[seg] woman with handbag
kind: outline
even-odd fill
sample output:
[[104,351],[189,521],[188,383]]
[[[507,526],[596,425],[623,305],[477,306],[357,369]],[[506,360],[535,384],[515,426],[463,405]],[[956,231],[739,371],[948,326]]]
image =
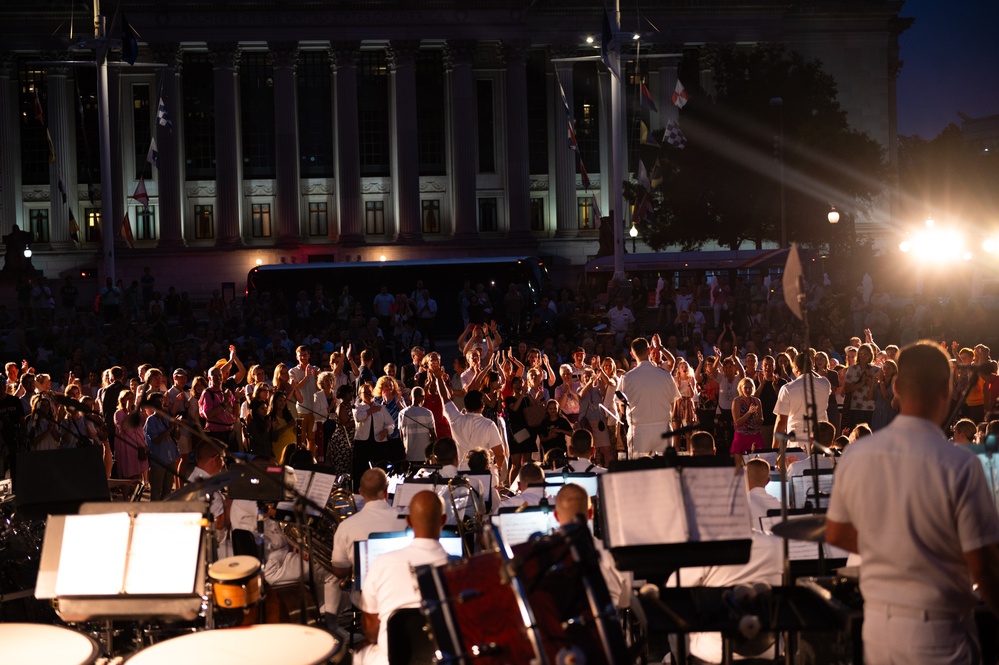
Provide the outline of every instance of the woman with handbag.
[[374,387],[369,383],[365,383],[360,386],[358,393],[359,400],[354,409],[355,434],[354,439],[354,455],[352,481],[354,492],[358,490],[361,475],[374,463],[385,459],[391,445],[387,443],[389,434],[395,430],[395,424],[386,407],[374,402]]

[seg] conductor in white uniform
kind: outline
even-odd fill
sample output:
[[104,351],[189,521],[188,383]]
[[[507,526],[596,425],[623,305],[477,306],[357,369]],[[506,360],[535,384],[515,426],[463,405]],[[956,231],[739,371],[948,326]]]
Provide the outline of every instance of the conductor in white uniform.
[[645,338],[636,338],[631,345],[631,351],[638,364],[619,379],[618,390],[627,400],[626,416],[629,427],[627,441],[629,457],[663,452],[670,444],[670,440],[661,438],[663,434],[671,431],[671,416],[673,403],[680,397],[675,381],[669,373],[648,360],[649,351],[648,342]]

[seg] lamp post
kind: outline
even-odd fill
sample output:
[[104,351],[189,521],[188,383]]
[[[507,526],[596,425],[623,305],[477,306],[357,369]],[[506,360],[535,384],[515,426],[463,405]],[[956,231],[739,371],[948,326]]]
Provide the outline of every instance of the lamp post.
[[633,221],[629,233],[630,238],[631,236],[633,249],[632,253],[635,254],[637,253],[636,240],[639,233]]

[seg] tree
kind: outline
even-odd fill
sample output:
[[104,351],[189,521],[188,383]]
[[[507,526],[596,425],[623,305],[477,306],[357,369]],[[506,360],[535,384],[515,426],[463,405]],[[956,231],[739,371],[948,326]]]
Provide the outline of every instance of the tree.
[[[693,250],[710,240],[734,248],[747,239],[758,247],[766,240],[780,240],[780,178],[776,152],[781,123],[784,137],[786,222],[789,239],[809,244],[825,241],[828,233],[826,215],[832,203],[854,210],[871,202],[883,189],[887,174],[882,147],[868,135],[850,128],[836,97],[836,84],[817,61],[805,61],[800,55],[777,46],[736,47],[724,46],[713,50],[714,95],[692,87],[692,100],[682,111],[679,123],[688,142],[683,150],[665,144],[660,148],[644,148],[641,157],[650,170],[658,157],[663,173],[662,185],[651,192],[651,212],[637,224],[647,243],[655,249],[674,244]],[[626,195],[632,203],[642,199],[644,189],[632,183],[625,183]],[[784,100],[780,106],[772,104],[774,97]]]

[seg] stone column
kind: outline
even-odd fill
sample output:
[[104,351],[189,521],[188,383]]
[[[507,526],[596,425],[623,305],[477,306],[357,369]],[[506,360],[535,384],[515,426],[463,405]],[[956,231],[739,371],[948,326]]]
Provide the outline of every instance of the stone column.
[[507,189],[508,203],[508,235],[512,238],[530,238],[530,188],[526,60],[531,40],[511,40],[503,43],[501,53],[506,66],[505,80],[506,84]]
[[237,43],[218,43],[209,45],[210,55],[214,68],[214,82],[216,165],[216,247],[234,247],[243,245],[241,233],[242,205],[242,175],[238,86],[238,73],[240,50]]
[[[111,201],[112,220],[101,220],[102,224],[111,223],[114,230],[115,254],[128,250],[126,242],[120,237],[119,232],[126,210],[130,209],[131,196],[135,190],[127,191],[122,162],[122,134],[121,130],[122,110],[117,100],[121,99],[121,84],[120,69],[116,67],[108,67],[108,82],[109,142],[112,154],[110,169],[111,175],[110,191],[105,191],[105,185],[98,174],[98,193],[102,203],[102,211],[104,197],[109,196]],[[136,233],[136,220],[130,214],[130,225],[134,237]],[[100,146],[96,146],[95,149],[100,153]],[[133,181],[129,178],[128,185]]]
[[183,235],[184,204],[183,193],[184,151],[178,119],[182,117],[182,98],[180,81],[183,59],[183,53],[178,43],[154,44],[152,50],[156,62],[167,66],[156,69],[158,95],[153,98],[152,103],[158,106],[159,98],[163,99],[173,126],[161,126],[157,121],[153,127],[159,155],[156,176],[159,198],[159,239],[157,244],[158,248],[173,249],[185,246]]
[[445,51],[445,63],[449,76],[451,119],[451,183],[454,239],[471,240],[478,237],[476,186],[477,167],[476,158],[477,146],[474,110],[475,100],[472,67],[476,46],[475,41],[448,41]]
[[7,235],[12,229],[13,225],[21,223],[20,202],[20,194],[22,182],[20,166],[21,161],[20,148],[19,100],[17,90],[17,60],[10,54],[3,54],[0,58],[0,155],[4,155],[0,162],[0,235]]
[[[73,248],[73,244],[69,237],[69,224],[68,219],[70,206],[76,206],[76,168],[75,151],[74,110],[76,106],[69,91],[69,67],[56,65],[49,68],[47,78],[47,98],[48,106],[46,118],[55,152],[55,163],[50,165],[50,182],[51,186],[49,223],[50,243],[52,249],[63,251]],[[58,184],[61,179],[67,202],[62,202],[62,195],[59,191]]]
[[[578,153],[572,149],[568,136],[569,116],[566,112],[558,87],[560,81],[571,112],[574,108],[573,103],[573,62],[554,62],[556,77],[554,94],[555,119],[555,159],[556,237],[574,237],[578,235],[576,191],[576,174],[579,157]],[[552,58],[571,57],[577,55],[577,49],[570,47],[552,48]]]
[[359,129],[357,98],[357,64],[360,42],[339,42],[332,45],[330,62],[334,69],[334,137],[337,153],[335,173],[335,188],[338,205],[339,241],[340,245],[355,245],[364,243],[362,228],[362,208],[360,166]]
[[422,213],[419,188],[418,131],[416,112],[416,58],[420,45],[420,41],[392,41],[388,49],[387,54],[391,70],[390,102],[391,150],[391,167],[394,214],[398,231],[398,241],[405,243],[422,242]]
[[278,228],[277,245],[282,246],[295,245],[301,241],[301,211],[298,116],[296,72],[299,52],[298,42],[281,42],[270,44],[273,59],[275,111],[276,157],[276,177]]

